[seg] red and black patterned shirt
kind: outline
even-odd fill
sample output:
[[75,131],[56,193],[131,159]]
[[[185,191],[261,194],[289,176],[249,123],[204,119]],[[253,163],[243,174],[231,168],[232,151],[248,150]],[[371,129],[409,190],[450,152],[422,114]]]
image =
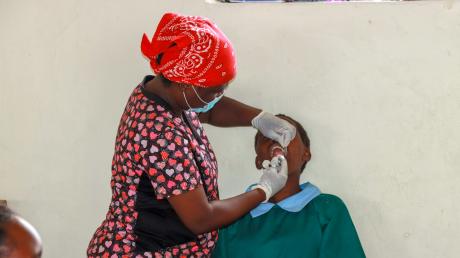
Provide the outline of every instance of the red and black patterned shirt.
[[94,233],[87,250],[88,257],[206,257],[210,255],[217,241],[217,230],[196,236],[185,227],[167,200],[170,196],[179,195],[203,185],[209,201],[218,200],[217,172],[218,170],[216,158],[206,135],[196,113],[184,111],[181,115],[174,114],[168,104],[157,96],[144,91],[144,86],[154,76],[146,76],[142,83],[134,89],[127,103],[119,125],[112,164],[112,176],[111,180],[112,198],[106,218]]

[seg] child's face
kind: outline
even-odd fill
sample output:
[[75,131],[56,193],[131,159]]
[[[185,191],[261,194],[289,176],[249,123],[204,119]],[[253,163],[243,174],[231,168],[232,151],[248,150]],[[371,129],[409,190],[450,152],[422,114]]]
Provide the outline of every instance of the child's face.
[[[288,163],[288,173],[289,175],[301,172],[301,168],[304,163],[309,161],[311,156],[309,148],[304,145],[299,134],[296,134],[295,138],[290,142],[287,148],[287,154],[285,157]],[[265,160],[270,160],[273,156],[273,149],[276,147],[281,147],[280,144],[264,136],[260,132],[256,136],[256,141],[255,150],[257,155],[255,162],[258,169],[262,169],[262,162]],[[283,117],[279,117],[281,118],[291,123],[292,122],[288,120]]]

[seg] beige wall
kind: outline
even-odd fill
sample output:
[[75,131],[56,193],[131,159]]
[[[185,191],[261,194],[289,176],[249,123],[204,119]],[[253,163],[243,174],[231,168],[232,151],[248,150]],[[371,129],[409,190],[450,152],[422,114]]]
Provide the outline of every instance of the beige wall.
[[[86,246],[93,232],[104,217],[110,197],[109,181],[111,156],[117,124],[130,91],[151,70],[138,49],[142,33],[152,34],[162,13],[168,11],[207,16],[216,21],[234,43],[239,59],[239,74],[228,95],[270,111],[289,114],[305,125],[312,139],[313,159],[303,178],[316,184],[325,192],[339,195],[348,205],[368,257],[386,258],[391,257],[457,257],[460,252],[460,204],[460,86],[460,1],[426,1],[397,3],[209,4],[202,0],[162,1],[37,1],[0,0],[0,199],[7,199],[12,207],[33,223],[43,235],[46,258],[84,257]],[[253,165],[254,155],[252,145],[254,130],[207,128],[219,158],[221,194],[224,198],[239,193],[259,176]]]

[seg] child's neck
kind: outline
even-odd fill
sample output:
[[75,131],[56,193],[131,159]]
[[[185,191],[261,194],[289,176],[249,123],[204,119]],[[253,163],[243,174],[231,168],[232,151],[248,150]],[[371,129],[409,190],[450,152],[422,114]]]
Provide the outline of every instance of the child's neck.
[[288,176],[287,182],[285,186],[277,193],[269,199],[269,202],[273,203],[277,203],[301,191],[299,184],[300,177],[300,173],[294,175]]

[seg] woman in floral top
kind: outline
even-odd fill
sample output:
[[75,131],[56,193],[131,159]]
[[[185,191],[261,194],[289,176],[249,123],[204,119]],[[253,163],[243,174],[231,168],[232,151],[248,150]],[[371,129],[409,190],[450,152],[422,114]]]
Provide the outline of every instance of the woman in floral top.
[[222,95],[236,74],[236,60],[231,43],[215,24],[205,18],[168,13],[163,16],[151,41],[144,35],[141,46],[142,51],[157,76],[147,76],[133,91],[127,103],[119,125],[112,164],[112,176],[111,181],[112,199],[105,219],[93,235],[87,250],[88,257],[209,257],[216,244],[217,229],[236,220],[281,189],[287,181],[287,164],[282,158],[274,159],[271,167],[264,169],[258,185],[254,190],[226,200],[219,200],[217,181],[218,169],[216,158],[203,128],[202,122],[221,127],[252,126],[268,137],[286,147],[295,135],[295,128],[287,122],[267,113]]

